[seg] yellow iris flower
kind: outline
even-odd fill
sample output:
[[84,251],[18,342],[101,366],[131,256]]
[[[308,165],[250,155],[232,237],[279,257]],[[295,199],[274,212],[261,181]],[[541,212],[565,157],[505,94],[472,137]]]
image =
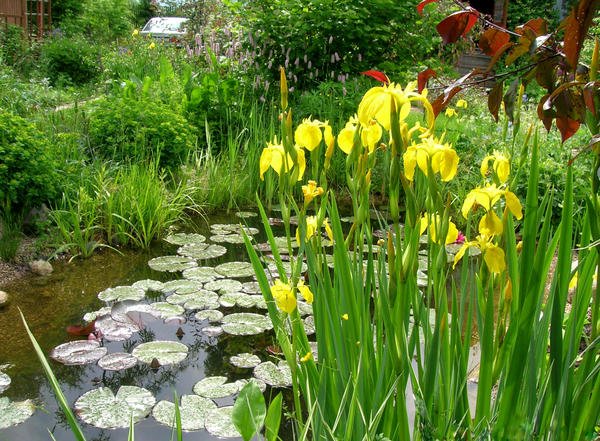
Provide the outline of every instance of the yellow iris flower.
[[457,113],[455,109],[453,108],[448,107],[445,111],[445,116],[450,118],[453,117],[457,116]]
[[300,294],[308,304],[312,304],[314,299],[314,296],[312,292],[308,286],[304,284],[304,282],[301,278],[296,286]]
[[[329,239],[333,242],[333,232],[328,222],[327,218],[324,219],[321,225],[318,224],[318,220],[317,216],[306,216],[306,235],[305,240],[307,241],[316,234],[320,227],[323,226]],[[296,239],[297,243],[300,243],[300,228],[296,228]]]
[[488,172],[489,166],[489,162],[492,161],[492,167],[497,176],[501,183],[505,183],[508,179],[510,172],[510,165],[509,158],[501,152],[494,150],[493,154],[485,157],[482,162],[480,170],[482,177],[486,177]]
[[479,248],[483,255],[487,268],[493,273],[502,273],[506,267],[504,250],[491,242],[491,237],[480,233],[475,241],[465,242],[456,254],[454,260],[453,267],[456,267],[457,263],[461,260],[467,250],[471,247],[475,247]]
[[[322,129],[325,129],[325,142],[329,145],[328,141],[331,142],[332,134],[331,129],[327,121],[323,122],[316,120],[312,120],[307,118],[297,127],[294,136],[296,144],[307,149],[307,150],[312,151],[318,146],[323,139],[323,134]],[[329,131],[327,131],[327,127],[329,127]]]
[[468,102],[463,99],[459,99],[456,103],[456,107],[458,108],[462,108],[466,109],[468,106]]
[[292,157],[288,154],[286,155],[283,145],[278,143],[276,137],[273,143],[267,143],[267,147],[264,148],[261,154],[259,162],[260,179],[264,181],[264,175],[269,168],[272,168],[277,174],[281,174],[281,172],[289,172],[294,165],[297,165],[299,169],[298,176],[298,180],[302,179],[306,167],[306,163],[304,151],[302,148],[296,147],[297,164],[294,164]]
[[307,206],[314,198],[319,196],[323,194],[325,190],[321,187],[318,187],[316,181],[312,180],[308,180],[308,184],[302,186],[302,190],[304,197],[304,205]]
[[[428,228],[429,236],[433,242],[440,244],[440,241],[437,234],[437,226],[440,226],[442,221],[441,216],[437,213],[433,215],[426,213],[420,218],[420,232],[421,236]],[[453,222],[449,220],[448,229],[444,243],[447,244],[455,243],[458,238],[458,230],[456,226]]]
[[281,281],[280,279],[276,279],[275,284],[271,286],[271,293],[275,301],[277,306],[280,310],[289,314],[293,312],[296,307],[297,303],[296,298],[290,285]]
[[416,93],[416,82],[410,82],[404,90],[398,84],[392,83],[382,86],[371,88],[363,97],[358,108],[358,119],[363,126],[368,126],[374,118],[385,130],[389,131],[391,126],[390,122],[391,106],[393,100],[400,121],[405,120],[411,109],[411,102],[416,101],[422,102],[428,119],[428,123],[431,127],[433,123],[433,111],[430,104],[425,94]]
[[442,144],[441,140],[436,139],[434,136],[424,136],[421,143],[409,146],[403,156],[406,179],[414,181],[414,173],[417,166],[427,175],[430,166],[434,173],[439,173],[443,181],[450,181],[456,175],[459,158],[455,150],[447,143]]
[[480,187],[471,190],[465,199],[461,210],[463,217],[467,218],[469,212],[476,204],[483,207],[486,213],[480,221],[479,226],[479,233],[487,235],[492,235],[501,234],[503,230],[501,221],[491,208],[499,201],[501,197],[504,197],[507,209],[518,219],[522,219],[522,206],[517,196],[507,189],[498,188],[495,184],[489,184],[482,188]]
[[355,114],[349,120],[340,132],[338,136],[338,144],[343,153],[350,154],[354,144],[354,138],[357,130],[360,130],[360,137],[362,146],[368,148],[369,154],[373,153],[377,144],[382,136],[382,127],[373,119],[366,125],[359,123],[358,118]]

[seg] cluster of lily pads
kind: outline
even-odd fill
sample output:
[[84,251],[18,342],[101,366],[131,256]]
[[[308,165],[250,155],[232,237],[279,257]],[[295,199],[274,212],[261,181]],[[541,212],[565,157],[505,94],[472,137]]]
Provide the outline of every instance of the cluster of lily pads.
[[[154,369],[182,362],[188,355],[188,346],[178,341],[151,341],[138,344],[128,352],[110,352],[103,342],[128,340],[156,320],[182,325],[191,318],[204,325],[200,331],[208,337],[216,337],[222,334],[241,336],[257,335],[272,329],[272,324],[265,312],[267,306],[254,278],[254,272],[249,262],[233,261],[210,267],[199,263],[225,255],[227,248],[216,243],[237,244],[243,242],[242,227],[248,236],[258,233],[257,229],[237,225],[213,224],[209,238],[197,233],[176,233],[167,237],[166,241],[179,247],[176,255],[157,257],[147,262],[153,270],[170,273],[181,272],[182,277],[164,282],[149,279],[137,281],[131,285],[108,288],[97,295],[99,299],[106,302],[105,306],[84,316],[84,321],[95,323],[88,340],[76,340],[59,345],[51,351],[50,358],[65,365],[82,365],[94,363],[106,371],[123,371],[144,362]],[[192,393],[181,395],[179,405],[182,428],[187,431],[206,430],[214,436],[225,437],[240,437],[231,420],[232,406],[217,407],[215,399],[235,396],[248,381],[255,382],[263,392],[268,387],[287,387],[291,385],[291,372],[285,362],[264,361],[256,354],[242,353],[231,357],[227,361],[239,371],[247,370],[253,374],[247,378],[230,382],[223,376],[208,377],[200,380],[194,385]],[[151,392],[141,387],[123,385],[114,393],[109,387],[101,387],[88,391],[76,400],[74,407],[77,415],[86,423],[102,429],[129,427],[131,418],[136,423],[150,415],[159,423],[173,427],[176,404],[166,399],[158,402]],[[314,328],[310,305],[304,304],[298,307],[305,317],[306,326]],[[150,302],[158,293],[165,301]],[[247,217],[250,213],[241,213],[240,217]]]
[[[31,399],[18,402],[12,401],[7,397],[0,396],[0,429],[6,428],[23,422],[29,418],[35,412],[35,406]],[[0,394],[4,393],[9,387],[11,383],[11,377],[3,371],[7,370],[10,366],[8,365],[0,365]]]

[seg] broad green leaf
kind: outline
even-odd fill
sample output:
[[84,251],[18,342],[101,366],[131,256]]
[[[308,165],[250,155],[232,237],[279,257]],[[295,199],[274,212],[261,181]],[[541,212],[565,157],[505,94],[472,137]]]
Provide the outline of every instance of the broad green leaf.
[[266,414],[266,407],[264,397],[258,386],[253,383],[247,383],[240,392],[233,407],[232,416],[233,423],[241,434],[244,441],[250,441],[254,435],[259,433],[264,421]]

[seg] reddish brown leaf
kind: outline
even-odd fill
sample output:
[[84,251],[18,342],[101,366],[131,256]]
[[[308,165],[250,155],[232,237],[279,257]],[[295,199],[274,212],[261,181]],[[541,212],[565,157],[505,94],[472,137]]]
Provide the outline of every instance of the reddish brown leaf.
[[429,78],[438,76],[434,69],[429,68],[425,70],[418,73],[417,79],[418,83],[418,92],[421,93],[426,86],[429,79]]
[[453,13],[440,22],[436,27],[445,44],[456,42],[460,37],[464,37],[476,23],[479,16],[479,12],[471,7],[468,7],[464,10]]
[[493,28],[488,28],[482,35],[479,41],[478,46],[486,55],[493,56],[507,43],[509,42],[510,38],[509,34],[501,30]]
[[531,45],[531,40],[524,37],[521,37],[518,44],[514,48],[508,55],[506,59],[506,65],[508,66],[512,64],[518,58],[522,55],[528,52]]
[[545,19],[541,18],[537,18],[529,20],[526,24],[519,26],[515,29],[517,33],[523,35],[530,32],[536,37],[547,33],[547,23]]
[[428,4],[435,2],[437,2],[437,0],[423,0],[416,6],[417,12],[422,15],[424,7]]
[[89,334],[94,332],[95,328],[95,320],[86,325],[71,325],[66,327],[66,332],[72,335],[81,336],[88,336]]
[[377,80],[385,84],[389,84],[391,82],[390,81],[386,74],[382,72],[374,70],[370,70],[366,71],[360,73],[363,75],[368,76]]
[[443,93],[439,96],[433,101],[431,103],[434,113],[437,116],[448,104],[455,95],[463,89],[463,83],[469,78],[473,75],[473,72],[469,72],[444,89]]
[[555,88],[556,76],[556,70],[558,63],[558,58],[554,57],[545,60],[538,64],[535,74],[537,83],[548,91],[550,92]]
[[491,71],[492,70],[499,59],[507,50],[514,46],[514,44],[510,42],[508,42],[499,49],[492,58],[489,63],[485,71],[486,73]]
[[595,12],[600,6],[600,0],[581,0],[573,9],[571,13],[563,22],[563,26],[565,30],[564,37],[564,51],[567,62],[572,69],[576,69],[583,43],[593,19]]
[[537,108],[538,117],[542,122],[547,131],[551,130],[553,117],[555,112],[551,109],[544,109],[545,102],[546,102],[550,95],[548,94],[541,98]]
[[589,82],[584,86],[583,91],[583,97],[585,105],[595,118],[597,115],[596,102],[596,98],[600,98],[598,93],[598,89],[600,82],[596,81],[597,82]]
[[567,117],[559,118],[557,116],[556,123],[558,128],[561,133],[562,142],[564,142],[576,133],[580,126],[580,121],[573,120]]
[[502,101],[503,85],[505,84],[501,81],[495,84],[488,96],[488,108],[493,117],[496,122],[498,122],[498,115],[500,107]]

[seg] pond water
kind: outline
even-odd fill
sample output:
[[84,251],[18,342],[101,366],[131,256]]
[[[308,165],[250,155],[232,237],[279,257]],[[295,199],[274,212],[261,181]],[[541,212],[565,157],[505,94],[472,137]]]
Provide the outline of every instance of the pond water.
[[[0,430],[0,441],[50,439],[49,430],[58,441],[73,439],[23,327],[18,308],[22,311],[46,355],[55,347],[65,342],[85,338],[70,336],[65,329],[68,325],[81,324],[83,315],[107,305],[96,296],[108,288],[127,285],[147,279],[163,282],[181,278],[183,273],[157,271],[149,267],[148,261],[156,256],[176,255],[179,246],[162,241],[146,252],[126,252],[122,255],[111,252],[99,253],[86,260],[76,260],[72,263],[54,262],[54,273],[47,277],[29,276],[1,288],[11,296],[11,303],[0,311],[0,366],[8,364],[3,370],[12,380],[10,385],[0,396],[14,401],[33,400],[36,406],[35,414],[21,424]],[[174,390],[179,396],[193,394],[193,386],[204,377],[221,375],[232,381],[252,377],[252,369],[234,367],[229,361],[229,357],[242,353],[255,353],[263,362],[275,359],[264,349],[273,342],[272,331],[254,335],[237,336],[225,333],[213,337],[203,329],[211,324],[206,320],[199,320],[194,316],[198,309],[190,308],[183,315],[186,321],[183,325],[180,319],[170,322],[139,313],[136,317],[140,330],[124,341],[102,341],[109,353],[120,352],[130,353],[139,343],[161,340],[181,342],[189,348],[183,361],[173,364],[162,363],[154,370],[150,364],[139,361],[131,368],[119,371],[102,370],[96,362],[70,367],[50,359],[51,365],[71,406],[83,393],[105,386],[116,392],[121,385],[139,386],[148,390],[156,400],[173,400]],[[160,441],[171,439],[171,428],[148,416],[135,425],[135,435],[137,440]],[[89,441],[126,440],[128,429],[102,429],[79,421]],[[243,244],[220,242],[228,250],[224,256],[198,261],[200,266],[212,266],[231,261],[248,261]],[[186,228],[186,232],[194,231],[206,236],[208,244],[213,243],[209,238],[216,233],[201,219],[192,227]],[[184,439],[205,440],[219,439],[205,430],[184,433]],[[171,293],[147,291],[145,303],[164,302]],[[259,308],[219,307],[224,314],[246,311],[262,314],[267,313]],[[211,216],[211,223],[239,223],[241,219],[231,216]],[[231,406],[235,400],[231,397],[213,399],[218,406]],[[280,390],[268,387],[265,396],[273,396]],[[235,278],[241,282],[250,281],[251,277]],[[257,223],[257,218],[248,218],[248,224]],[[264,239],[257,235],[256,241]]]

